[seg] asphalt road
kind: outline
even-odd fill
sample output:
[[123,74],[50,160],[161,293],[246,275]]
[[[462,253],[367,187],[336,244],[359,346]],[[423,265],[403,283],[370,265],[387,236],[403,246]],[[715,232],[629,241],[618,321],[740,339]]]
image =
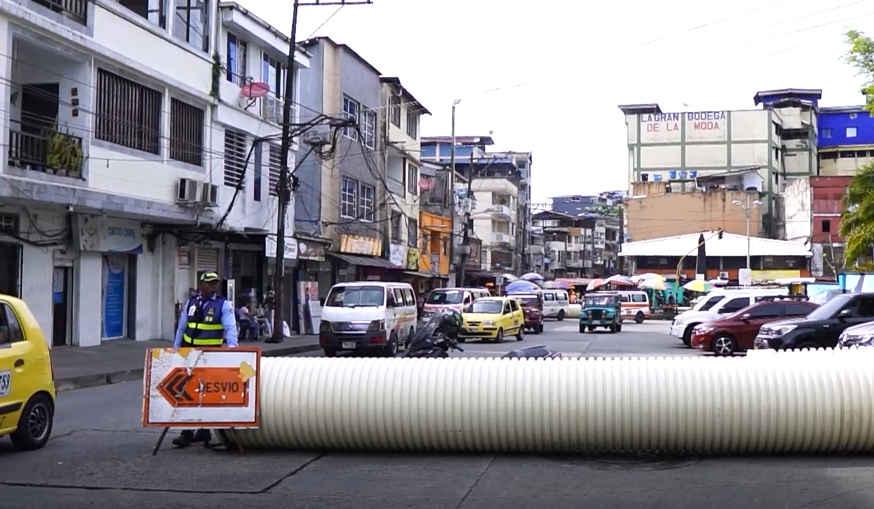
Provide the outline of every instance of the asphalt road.
[[[43,451],[15,454],[6,439],[0,439],[0,498],[4,507],[75,509],[89,507],[238,509],[243,506],[262,509],[347,508],[363,509],[436,508],[469,509],[650,508],[729,509],[874,508],[874,467],[869,457],[690,457],[549,455],[459,455],[248,452],[244,455],[194,447],[182,451],[168,447],[153,458],[150,453],[159,433],[141,428],[141,385],[134,382],[64,393],[60,395],[54,437]],[[521,345],[544,344],[569,356],[644,355],[702,355],[680,347],[677,340],[666,335],[667,324],[654,322],[630,326],[620,334],[579,334],[575,322],[551,322],[542,336],[529,335],[523,343],[466,343],[464,356],[495,356]]]

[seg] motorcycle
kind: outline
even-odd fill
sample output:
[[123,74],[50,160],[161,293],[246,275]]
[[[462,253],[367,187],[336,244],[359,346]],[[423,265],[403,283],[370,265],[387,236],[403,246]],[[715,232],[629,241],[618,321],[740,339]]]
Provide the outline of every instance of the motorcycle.
[[509,352],[502,357],[505,358],[549,359],[562,358],[562,354],[548,349],[543,345],[538,345],[519,349]]
[[450,337],[445,334],[441,331],[439,326],[443,315],[438,313],[429,319],[427,323],[420,327],[412,337],[406,347],[404,357],[407,358],[448,358],[450,350],[465,351],[460,347],[456,338]]

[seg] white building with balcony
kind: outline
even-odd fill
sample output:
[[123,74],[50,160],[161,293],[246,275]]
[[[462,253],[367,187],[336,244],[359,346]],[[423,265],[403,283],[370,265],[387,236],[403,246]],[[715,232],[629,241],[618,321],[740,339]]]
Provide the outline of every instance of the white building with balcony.
[[[4,206],[0,219],[0,266],[0,292],[19,296],[26,300],[52,345],[92,346],[111,339],[172,339],[177,302],[185,298],[198,270],[217,270],[230,277],[232,235],[213,235],[235,194],[234,206],[220,228],[264,233],[271,227],[268,177],[261,178],[258,156],[252,158],[248,171],[235,173],[246,187],[229,186],[225,168],[229,163],[226,127],[265,136],[277,124],[247,113],[225,77],[225,18],[252,26],[259,46],[279,45],[280,33],[234,6],[201,0],[151,3],[131,0],[23,0],[0,4],[0,55],[6,57],[0,69],[0,122],[7,132],[8,156],[0,159],[0,202]],[[248,148],[242,140],[229,152],[246,154]]]
[[[420,169],[422,165],[420,158],[420,125],[421,115],[430,113],[402,84],[398,77],[380,77],[381,87],[382,122],[387,191],[386,202],[391,212],[391,220],[389,226],[390,258],[395,265],[402,261],[404,267],[411,271],[419,271],[418,258],[423,236],[420,221]],[[410,256],[410,250],[416,250],[414,255]]]
[[474,237],[484,240],[481,258],[482,269],[493,272],[498,271],[513,272],[519,269],[520,248],[518,230],[519,186],[513,179],[500,176],[476,178],[471,184],[473,199],[470,216],[473,221]]

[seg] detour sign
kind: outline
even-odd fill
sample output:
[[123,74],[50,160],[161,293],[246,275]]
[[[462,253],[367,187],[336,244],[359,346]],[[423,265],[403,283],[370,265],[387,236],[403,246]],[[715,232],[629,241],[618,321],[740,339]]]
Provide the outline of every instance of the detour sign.
[[260,418],[259,386],[260,349],[255,348],[213,349],[153,349],[147,353],[144,385],[143,426],[233,428],[257,428]]

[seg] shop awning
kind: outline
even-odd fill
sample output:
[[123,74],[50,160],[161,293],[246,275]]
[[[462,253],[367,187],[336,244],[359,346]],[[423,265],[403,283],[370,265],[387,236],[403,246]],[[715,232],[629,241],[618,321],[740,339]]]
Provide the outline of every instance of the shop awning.
[[389,260],[381,258],[334,253],[327,253],[332,257],[344,261],[350,265],[354,265],[387,269],[402,270],[402,268],[394,266]]
[[407,275],[415,277],[426,278],[433,278],[439,276],[439,274],[429,273],[430,272],[409,271],[404,271],[404,274]]
[[488,272],[476,271],[465,271],[465,274],[470,277],[479,278],[494,278],[495,276],[496,275]]

